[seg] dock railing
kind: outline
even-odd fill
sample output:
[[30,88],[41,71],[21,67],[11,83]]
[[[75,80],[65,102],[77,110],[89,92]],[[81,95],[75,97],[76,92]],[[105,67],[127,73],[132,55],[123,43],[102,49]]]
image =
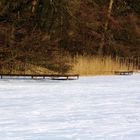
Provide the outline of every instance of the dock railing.
[[0,74],[0,77],[1,79],[6,78],[14,78],[12,77],[17,78],[23,77],[26,78],[28,77],[32,79],[42,79],[51,78],[53,80],[74,80],[79,79],[79,74]]

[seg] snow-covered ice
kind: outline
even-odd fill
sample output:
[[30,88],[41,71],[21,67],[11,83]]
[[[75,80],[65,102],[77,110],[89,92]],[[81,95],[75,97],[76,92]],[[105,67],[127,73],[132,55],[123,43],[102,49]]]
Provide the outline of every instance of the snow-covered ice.
[[140,140],[140,75],[137,74],[132,76],[108,76],[86,77],[82,77],[78,80],[62,81],[41,80],[19,79],[4,79],[0,80],[0,140]]

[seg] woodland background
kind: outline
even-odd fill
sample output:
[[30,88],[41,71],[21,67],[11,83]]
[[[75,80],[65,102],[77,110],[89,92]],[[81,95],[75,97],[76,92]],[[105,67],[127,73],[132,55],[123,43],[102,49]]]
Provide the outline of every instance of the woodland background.
[[[88,56],[87,64],[91,58],[93,59],[100,58],[101,60],[108,57],[112,60],[118,58],[122,58],[130,62],[131,61],[135,60],[135,64],[139,66],[139,62],[140,52],[140,0],[0,0],[0,68],[2,72],[8,73],[12,73],[14,68],[18,66],[18,70],[24,71],[27,64],[41,67],[46,68],[51,71],[61,73],[65,73],[69,71],[73,67],[73,63],[76,63],[75,57],[79,56],[83,58]],[[97,62],[99,66],[101,61]]]

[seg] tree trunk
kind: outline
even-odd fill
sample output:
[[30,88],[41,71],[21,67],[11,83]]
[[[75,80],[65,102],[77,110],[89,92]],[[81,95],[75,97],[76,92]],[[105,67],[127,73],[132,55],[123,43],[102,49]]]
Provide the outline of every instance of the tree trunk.
[[109,26],[109,19],[111,15],[113,5],[114,1],[115,0],[110,0],[108,9],[107,16],[104,26],[104,28],[102,34],[101,43],[99,49],[99,55],[103,55],[103,49],[105,45],[106,38],[106,34]]

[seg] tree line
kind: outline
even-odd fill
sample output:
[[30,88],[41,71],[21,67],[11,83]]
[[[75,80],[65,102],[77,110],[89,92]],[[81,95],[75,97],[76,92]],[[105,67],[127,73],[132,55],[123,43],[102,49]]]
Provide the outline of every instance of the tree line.
[[11,0],[0,0],[0,53],[1,63],[6,64],[16,60],[35,64],[40,65],[54,71],[59,72],[65,72],[71,68],[69,61],[66,56],[68,54],[73,56],[79,54],[109,56],[116,57],[114,56],[129,57],[131,56],[136,57],[140,56],[140,5],[139,0],[80,0]]

